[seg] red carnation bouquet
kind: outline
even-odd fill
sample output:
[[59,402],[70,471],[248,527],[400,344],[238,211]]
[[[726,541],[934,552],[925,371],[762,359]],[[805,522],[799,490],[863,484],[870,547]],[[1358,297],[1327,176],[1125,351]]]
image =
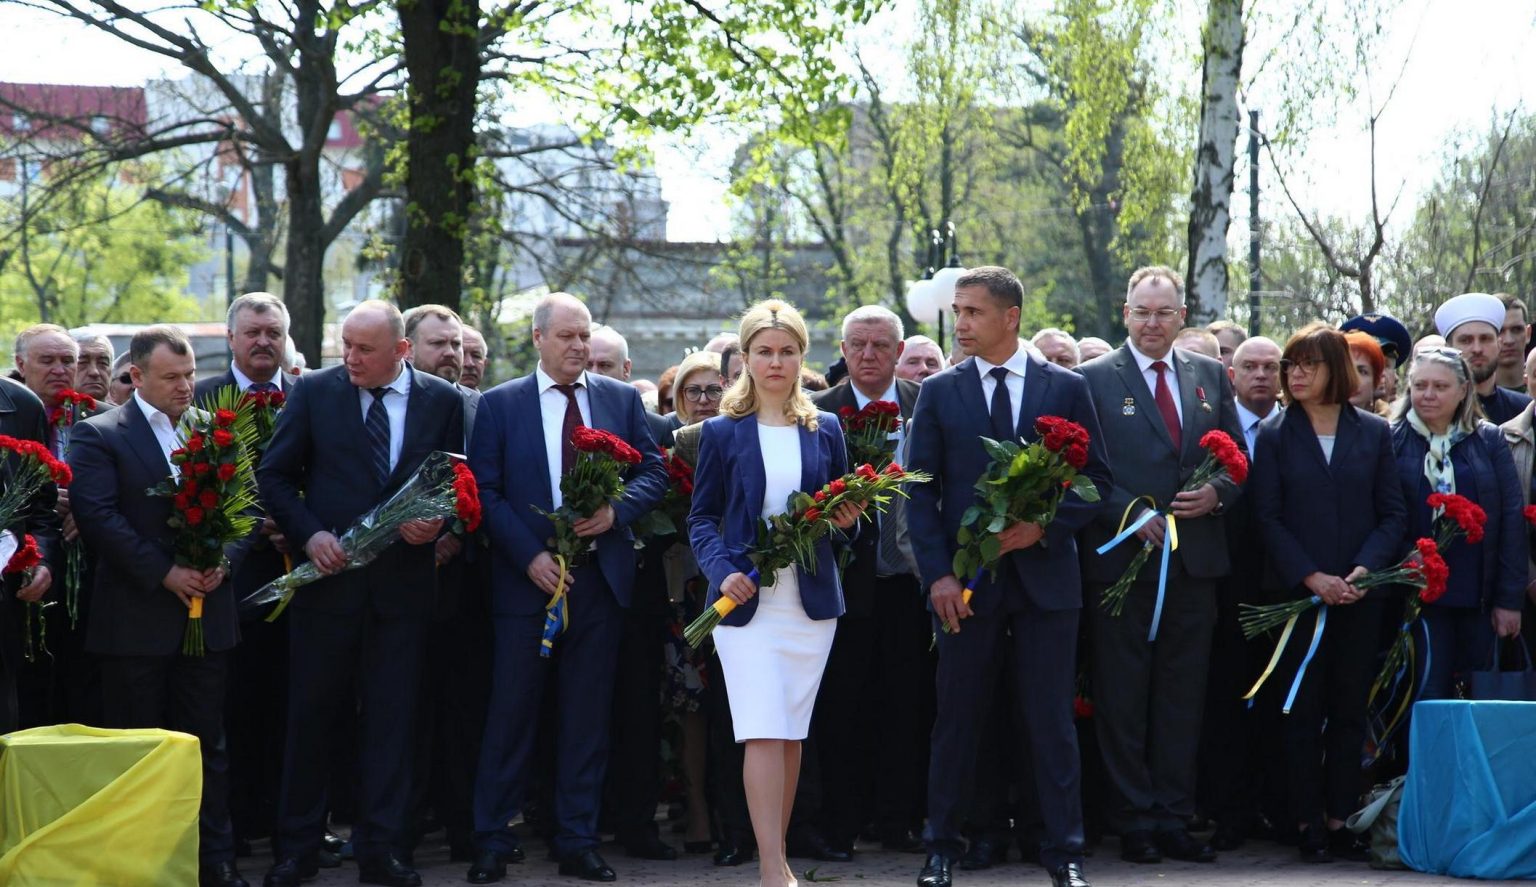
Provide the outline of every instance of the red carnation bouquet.
[[560,479],[561,505],[551,513],[530,504],[535,511],[548,517],[554,527],[554,536],[547,542],[554,550],[560,574],[556,592],[546,604],[546,617],[540,652],[543,657],[551,656],[554,640],[568,625],[568,602],[566,598],[565,579],[569,571],[582,564],[595,540],[578,536],[573,528],[575,523],[594,514],[603,506],[622,498],[625,488],[623,473],[630,466],[642,462],[641,454],[619,436],[601,429],[578,425],[572,433],[571,442],[576,452],[576,463]]
[[1435,493],[1428,496],[1427,504],[1431,508],[1436,532],[1435,540],[1440,549],[1444,550],[1453,542],[1463,537],[1470,545],[1481,542],[1485,533],[1486,514],[1482,507],[1463,496],[1452,493]]
[[[1199,443],[1206,455],[1191,477],[1181,486],[1180,492],[1194,491],[1224,474],[1240,485],[1246,480],[1249,466],[1248,459],[1232,438],[1222,430],[1210,430],[1201,437]],[[1101,555],[1128,538],[1147,521],[1157,516],[1166,518],[1164,557],[1177,548],[1176,518],[1169,512],[1162,511],[1150,496],[1142,496],[1132,501],[1122,519],[1120,532],[1095,552]],[[1124,574],[1101,597],[1100,606],[1112,615],[1120,616],[1127,593],[1153,551],[1153,544],[1147,541],[1133,558]],[[1149,509],[1127,527],[1131,508],[1141,501],[1149,502]],[[1151,630],[1155,634],[1157,627],[1155,619]]]
[[[1391,585],[1404,585],[1418,590],[1410,597],[1404,621],[1404,630],[1418,617],[1423,604],[1432,603],[1444,594],[1449,571],[1434,539],[1420,538],[1413,549],[1399,562],[1387,568],[1370,572],[1350,583],[1360,590]],[[1239,604],[1240,624],[1246,638],[1251,639],[1290,622],[1307,610],[1321,603],[1321,598],[1314,596],[1270,605]]]
[[[97,409],[97,401],[90,395],[70,389],[64,389],[59,395],[60,405],[49,412],[49,423],[58,429],[57,434],[63,457],[68,458],[72,426]],[[83,575],[84,559],[83,542],[77,537],[73,540],[64,541],[65,567],[64,581],[66,610],[72,627],[77,623],[79,593]]]
[[86,412],[94,411],[97,407],[97,401],[90,395],[70,389],[64,389],[59,395],[60,405],[51,410],[48,417],[50,424],[62,430],[67,430],[84,417]]
[[[455,531],[472,532],[479,527],[482,515],[477,483],[462,456],[436,451],[428,455],[404,485],[386,500],[355,519],[338,539],[346,558],[345,571],[367,566],[400,537],[399,530],[404,523],[417,520],[453,519]],[[243,604],[250,606],[278,603],[266,621],[275,621],[299,588],[325,577],[313,563],[307,561],[244,598]]]
[[894,453],[889,437],[902,427],[899,404],[890,401],[875,400],[856,410],[849,405],[838,410],[849,458],[855,464],[869,464],[879,472],[893,459]]
[[[1100,494],[1091,479],[1079,472],[1088,461],[1089,434],[1082,426],[1059,416],[1039,416],[1034,425],[1039,438],[1029,444],[980,438],[992,460],[975,484],[977,502],[962,514],[957,539],[959,550],[955,553],[952,566],[956,576],[968,581],[963,596],[967,604],[984,571],[994,572],[1001,555],[998,534],[1015,523],[1030,522],[1046,528],[1054,519],[1061,501],[1070,490],[1085,502],[1099,502]],[[947,633],[952,627],[946,623],[942,627]]]
[[[26,662],[35,662],[39,650],[47,655],[45,611],[53,602],[30,601],[24,609],[23,654]],[[35,570],[43,558],[34,535],[25,534],[1,571],[6,576],[18,575],[20,587],[24,588],[32,582]]]
[[[785,512],[758,521],[756,546],[748,556],[754,567],[749,577],[761,587],[772,587],[779,570],[796,564],[809,573],[816,569],[816,543],[835,527],[831,515],[842,504],[871,507],[883,513],[894,495],[906,496],[905,484],[928,482],[932,477],[926,473],[906,471],[899,463],[890,462],[882,472],[865,462],[851,472],[831,481],[813,494],[796,491],[790,495]],[[686,628],[684,634],[687,643],[696,648],[737,605],[729,597],[721,596]]]
[[[212,400],[212,410],[190,409],[183,415],[179,429],[182,445],[171,452],[170,459],[180,472],[150,490],[148,494],[172,498],[173,510],[168,522],[174,533],[175,564],[202,572],[229,566],[223,549],[250,534],[260,520],[253,457],[253,426],[247,405],[223,392]],[[203,597],[192,598],[182,649],[183,655],[200,656],[205,652],[202,627]]]

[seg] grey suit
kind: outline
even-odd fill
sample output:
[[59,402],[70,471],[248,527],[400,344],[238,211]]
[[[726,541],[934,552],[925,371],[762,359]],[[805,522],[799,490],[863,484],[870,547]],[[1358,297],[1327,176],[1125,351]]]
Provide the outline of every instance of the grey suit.
[[[1124,346],[1078,367],[1088,381],[1115,479],[1103,507],[1083,531],[1082,546],[1097,731],[1122,831],[1179,831],[1193,812],[1196,768],[1206,675],[1216,614],[1216,584],[1230,569],[1223,516],[1215,514],[1177,522],[1179,548],[1170,555],[1167,592],[1156,642],[1147,641],[1157,586],[1157,553],[1146,565],[1128,594],[1122,615],[1112,617],[1098,605],[1104,590],[1121,576],[1140,545],[1134,538],[1101,556],[1093,551],[1114,536],[1129,506],[1139,496],[1151,496],[1163,510],[1203,460],[1200,438],[1210,430],[1222,429],[1242,447],[1244,441],[1227,375],[1218,361],[1175,348],[1166,358],[1176,375],[1182,411],[1182,442],[1177,451],[1131,348]],[[1223,474],[1213,484],[1223,511],[1237,502],[1241,488]],[[1133,519],[1143,508],[1129,508]]]

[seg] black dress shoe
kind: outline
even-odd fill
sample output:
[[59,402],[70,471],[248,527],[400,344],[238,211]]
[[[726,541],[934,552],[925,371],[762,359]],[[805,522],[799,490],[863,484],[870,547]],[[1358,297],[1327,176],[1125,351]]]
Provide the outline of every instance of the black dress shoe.
[[1052,872],[1052,887],[1091,887],[1091,883],[1083,876],[1080,863],[1069,862],[1063,864]]
[[669,861],[677,859],[677,853],[676,849],[662,841],[657,835],[647,834],[635,840],[623,842],[626,855],[635,858],[659,861]]
[[1186,830],[1159,831],[1156,836],[1158,846],[1164,856],[1175,860],[1205,863],[1214,862],[1217,856],[1216,852],[1206,843],[1194,837]]
[[247,883],[239,873],[236,865],[232,860],[218,863],[203,865],[199,867],[198,887],[248,887]]
[[269,869],[263,880],[264,887],[296,887],[300,884],[314,879],[318,873],[318,868],[313,861],[302,861],[291,857],[280,860]]
[[1124,861],[1143,864],[1153,864],[1162,862],[1162,855],[1150,831],[1140,830],[1128,831],[1121,835],[1121,857]]
[[952,877],[953,861],[945,855],[936,853],[930,853],[917,879],[918,887],[952,887]]
[[971,841],[959,862],[959,866],[962,870],[977,871],[989,869],[994,865],[1004,863],[1007,857],[1007,842],[996,841],[986,836],[978,836]]
[[852,858],[852,851],[834,847],[817,831],[807,829],[791,835],[787,842],[787,857],[808,858],[828,862],[849,862]]
[[720,867],[737,866],[753,861],[756,849],[750,845],[736,842],[722,842],[715,854],[713,860],[713,864]]
[[596,850],[588,849],[572,855],[561,861],[558,869],[560,874],[566,876],[575,876],[587,881],[612,882],[616,880],[616,874]]
[[340,854],[346,841],[333,833],[326,831],[323,836],[321,843],[323,849],[327,850],[333,853]]
[[417,872],[392,855],[386,855],[358,862],[358,883],[381,885],[385,887],[421,887],[421,878]]
[[474,857],[474,861],[466,875],[466,880],[473,884],[487,884],[501,881],[505,876],[508,860],[506,854],[493,850],[480,850]]
[[1300,857],[1303,862],[1315,864],[1330,863],[1335,859],[1330,851],[1326,830],[1320,822],[1301,830],[1298,835],[1298,849]]

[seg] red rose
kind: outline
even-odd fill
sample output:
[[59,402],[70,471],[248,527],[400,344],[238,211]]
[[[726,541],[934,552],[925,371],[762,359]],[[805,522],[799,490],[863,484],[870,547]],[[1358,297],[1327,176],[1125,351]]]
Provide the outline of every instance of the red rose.
[[203,522],[204,516],[203,509],[193,506],[184,510],[184,517],[188,525],[194,527],[199,525]]
[[1092,701],[1081,696],[1076,696],[1073,703],[1075,719],[1088,719],[1093,717],[1094,706]]
[[884,472],[887,475],[895,477],[900,477],[904,475],[905,471],[899,463],[892,461],[886,468]]
[[823,503],[827,497],[827,492],[824,490],[818,490],[813,495],[814,502]]
[[237,472],[237,467],[233,464],[222,464],[217,471],[217,475],[220,481],[227,482],[233,479]]
[[1047,449],[1053,452],[1059,452],[1068,444],[1068,436],[1059,429],[1053,429],[1047,433],[1044,439],[1044,444]]
[[176,508],[181,511],[185,511],[191,504],[192,496],[184,491],[175,494],[173,501]]
[[197,453],[202,451],[204,447],[204,437],[200,432],[196,432],[189,436],[185,443],[186,450],[190,453]]
[[229,447],[233,445],[235,441],[233,433],[226,429],[221,428],[213,431],[212,436],[214,443],[221,447]]
[[1064,453],[1064,458],[1067,463],[1075,469],[1080,470],[1086,466],[1088,459],[1088,452],[1086,447],[1082,444],[1074,443],[1067,448]]
[[841,495],[846,492],[847,486],[845,482],[841,477],[832,481],[826,489],[829,494],[833,496]]
[[838,413],[841,419],[846,420],[852,419],[856,416],[858,411],[853,406],[844,406],[839,409]]
[[184,473],[182,487],[183,491],[190,496],[194,496],[198,493],[199,487],[195,477],[187,477]]
[[854,473],[858,476],[871,481],[878,480],[879,475],[870,464],[864,463],[857,467]]
[[199,494],[199,501],[202,507],[211,510],[217,508],[219,504],[219,497],[217,491],[210,488],[206,488]]
[[215,413],[214,422],[215,426],[219,428],[227,428],[232,426],[236,420],[236,414],[233,410],[221,409]]
[[280,408],[285,402],[286,397],[284,392],[278,391],[267,392],[267,401],[266,405],[270,408]]
[[1524,508],[1523,513],[1525,520],[1530,523],[1536,524],[1536,505],[1529,505]]
[[806,510],[804,517],[807,521],[812,522],[819,520],[823,514],[820,509],[813,507]]

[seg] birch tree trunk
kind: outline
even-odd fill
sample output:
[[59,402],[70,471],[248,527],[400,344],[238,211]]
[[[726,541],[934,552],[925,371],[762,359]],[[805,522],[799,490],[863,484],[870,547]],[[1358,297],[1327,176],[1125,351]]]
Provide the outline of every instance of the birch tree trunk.
[[1189,264],[1186,276],[1187,302],[1191,323],[1204,323],[1224,315],[1228,296],[1227,240],[1239,118],[1237,103],[1244,45],[1243,0],[1209,0],[1204,39],[1201,112],[1188,233]]

